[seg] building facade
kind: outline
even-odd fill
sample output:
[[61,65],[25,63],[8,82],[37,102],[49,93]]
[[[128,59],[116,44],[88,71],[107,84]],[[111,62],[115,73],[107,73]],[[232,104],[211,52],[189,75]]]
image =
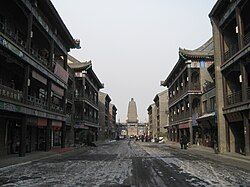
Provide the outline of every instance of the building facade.
[[213,64],[208,67],[208,70],[211,77],[210,81],[209,79],[203,84],[201,100],[201,106],[202,112],[197,119],[198,124],[198,128],[199,128],[195,135],[195,144],[204,146],[214,148],[214,146],[217,146],[218,138],[217,123],[217,119],[216,114],[217,116],[216,107],[216,100],[215,87],[215,83],[214,64]]
[[189,139],[191,144],[193,143],[195,138],[194,135],[198,129],[197,130],[198,124],[196,120],[201,112],[201,104],[200,99],[202,92],[202,86],[208,77],[210,77],[208,72],[207,67],[212,64],[213,60],[213,40],[211,39],[203,45],[197,49],[193,50],[179,49],[179,59],[177,63],[169,75],[166,80],[161,82],[161,85],[168,87],[169,97],[169,125],[170,123],[169,132],[170,140],[175,141],[179,141],[181,134],[185,134]]
[[149,134],[150,138],[156,138],[157,136],[157,108],[155,104],[156,103],[154,103],[150,105],[147,110],[148,112],[148,120],[149,122],[148,121]]
[[250,100],[249,87],[250,81],[249,77],[250,71],[250,11],[250,1],[246,0],[239,0],[235,1],[225,0],[219,0],[213,8],[209,16],[210,16],[213,28],[213,36],[215,43],[215,70],[216,84],[217,112],[218,130],[219,152],[234,152],[247,155],[250,155],[250,132],[249,121],[250,117],[249,112],[250,106],[249,104]]
[[4,155],[17,153],[20,156],[25,156],[25,153],[40,150],[48,150],[55,146],[65,147],[66,135],[66,122],[67,118],[66,113],[66,93],[68,85],[69,74],[67,68],[67,54],[71,48],[78,47],[53,5],[50,1],[26,1],[2,0],[0,10],[0,96],[0,154]]
[[116,139],[118,135],[117,131],[118,133],[116,118],[117,113],[117,109],[115,105],[114,104],[110,104],[109,107],[109,112],[110,118],[109,116],[111,128],[111,137],[112,139]]
[[91,62],[81,62],[71,56],[69,56],[68,64],[70,68],[74,71],[75,87],[74,85],[75,90],[70,93],[75,93],[74,96],[74,141],[76,144],[87,143],[95,141],[98,139],[99,121],[99,105],[98,98],[99,90],[103,88],[103,85],[98,78],[93,70]]
[[166,90],[156,95],[154,99],[156,114],[156,137],[158,138],[163,136],[166,137],[167,135],[167,130],[166,130],[169,126],[168,109],[168,91]]
[[110,139],[112,134],[112,128],[110,122],[110,115],[109,108],[111,100],[110,96],[107,93],[99,92],[99,119],[100,129],[99,131],[100,139],[104,140],[106,139]]

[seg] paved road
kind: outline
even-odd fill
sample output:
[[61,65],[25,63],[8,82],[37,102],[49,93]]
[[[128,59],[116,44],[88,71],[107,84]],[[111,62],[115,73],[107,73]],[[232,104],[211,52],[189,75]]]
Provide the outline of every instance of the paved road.
[[71,153],[21,165],[0,169],[0,186],[79,186],[140,186],[144,187],[151,186],[219,186],[250,186],[250,175],[249,170],[241,169],[229,164],[223,164],[221,160],[217,161],[205,159],[201,156],[197,156],[179,149],[175,149],[162,145],[151,143],[142,143],[124,140],[124,141],[106,143],[94,148],[79,150]]

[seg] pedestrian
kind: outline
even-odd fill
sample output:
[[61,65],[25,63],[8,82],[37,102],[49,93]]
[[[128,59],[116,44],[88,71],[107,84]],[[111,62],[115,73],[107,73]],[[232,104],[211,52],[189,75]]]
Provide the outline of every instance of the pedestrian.
[[183,141],[182,139],[183,143],[184,149],[187,149],[188,139],[186,135],[184,133],[183,137]]
[[181,149],[187,149],[188,138],[187,137],[185,134],[182,134],[180,139]]
[[180,138],[180,141],[181,149],[183,149],[183,133]]

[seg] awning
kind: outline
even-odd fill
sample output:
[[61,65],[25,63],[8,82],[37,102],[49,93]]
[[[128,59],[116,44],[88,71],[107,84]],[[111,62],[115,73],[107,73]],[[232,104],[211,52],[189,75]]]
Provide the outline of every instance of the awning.
[[196,119],[197,121],[208,120],[210,118],[214,117],[215,116],[215,112],[213,112],[211,113],[202,115],[202,116]]

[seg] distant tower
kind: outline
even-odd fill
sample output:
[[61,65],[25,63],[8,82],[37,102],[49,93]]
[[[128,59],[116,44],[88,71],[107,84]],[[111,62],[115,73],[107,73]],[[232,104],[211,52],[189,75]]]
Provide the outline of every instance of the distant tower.
[[128,116],[127,123],[138,123],[138,119],[136,118],[138,118],[137,111],[136,103],[133,98],[132,98],[130,102],[129,101],[128,109],[128,113],[127,118]]

